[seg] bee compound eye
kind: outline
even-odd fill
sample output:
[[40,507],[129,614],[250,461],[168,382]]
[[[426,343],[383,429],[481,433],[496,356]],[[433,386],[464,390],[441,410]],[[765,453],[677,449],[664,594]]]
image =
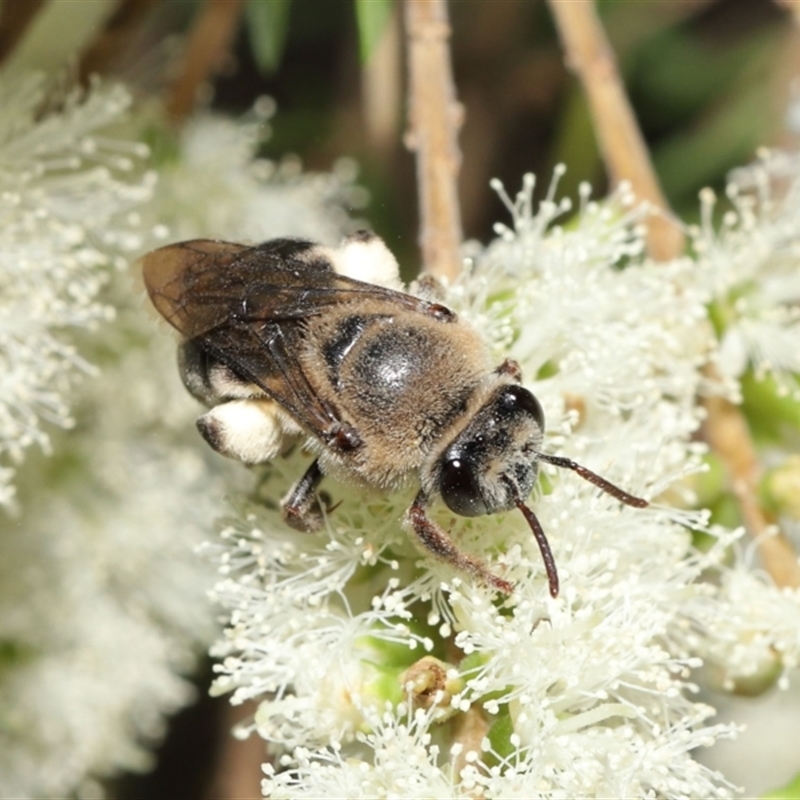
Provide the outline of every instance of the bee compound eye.
[[528,390],[521,386],[512,385],[507,387],[503,390],[503,404],[510,410],[518,409],[530,415],[535,421],[540,429],[544,430],[545,421],[542,406],[536,397]]
[[471,517],[486,514],[488,510],[483,500],[479,487],[479,483],[473,465],[467,460],[460,458],[452,458],[444,462],[441,473],[440,484],[440,493],[445,503],[451,511],[462,516]]

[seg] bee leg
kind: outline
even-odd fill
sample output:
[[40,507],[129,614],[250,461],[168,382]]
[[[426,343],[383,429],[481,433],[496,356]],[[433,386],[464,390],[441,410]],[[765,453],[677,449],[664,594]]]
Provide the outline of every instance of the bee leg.
[[506,594],[513,593],[513,584],[495,575],[479,560],[459,550],[452,538],[439,526],[428,517],[427,510],[428,499],[421,490],[407,512],[407,520],[418,541],[423,547],[440,560],[451,565],[455,570],[468,573],[488,585]]
[[502,375],[509,375],[518,382],[521,382],[522,378],[522,372],[519,363],[515,360],[507,358],[495,369],[495,373]]
[[316,459],[310,466],[299,481],[295,484],[281,503],[284,520],[294,529],[303,532],[312,532],[322,529],[324,518],[316,491],[323,477],[324,476]]
[[444,287],[440,280],[428,273],[425,273],[417,279],[416,286],[420,297],[430,302],[444,301],[445,297],[445,292]]
[[275,403],[270,399],[249,399],[231,400],[217,405],[197,419],[196,424],[199,431],[208,444],[216,451],[225,456],[239,460],[247,464],[258,464],[272,460],[280,451],[286,438],[278,419]]

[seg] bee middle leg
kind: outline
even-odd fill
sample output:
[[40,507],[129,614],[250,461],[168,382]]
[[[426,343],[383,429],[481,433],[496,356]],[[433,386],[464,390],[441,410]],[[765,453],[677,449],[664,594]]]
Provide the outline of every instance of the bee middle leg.
[[309,467],[302,477],[291,489],[281,503],[284,520],[294,529],[303,532],[312,532],[322,529],[324,520],[322,510],[317,493],[317,489],[324,476],[316,459]]
[[418,541],[423,547],[440,560],[449,564],[458,571],[469,573],[484,583],[506,594],[513,593],[513,584],[495,575],[479,560],[461,551],[446,531],[430,519],[427,513],[427,499],[423,492],[419,492],[407,513],[407,519]]

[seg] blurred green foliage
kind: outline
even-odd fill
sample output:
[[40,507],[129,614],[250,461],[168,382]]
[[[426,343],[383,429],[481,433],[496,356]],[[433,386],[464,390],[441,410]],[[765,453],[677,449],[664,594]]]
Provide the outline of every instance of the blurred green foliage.
[[762,800],[797,800],[800,796],[800,772],[791,781],[784,786],[780,788],[762,795]]
[[[703,0],[635,2],[606,0],[598,4],[633,104],[669,201],[680,215],[692,221],[697,217],[697,192],[706,185],[721,189],[729,170],[750,160],[758,147],[786,139],[783,120],[788,100],[788,84],[780,78],[792,53],[790,17],[769,0]],[[519,0],[460,0],[450,4],[453,61],[459,98],[464,104],[462,195],[465,235],[485,240],[504,212],[488,188],[489,178],[498,177],[514,192],[525,171],[535,171],[546,185],[554,164],[564,162],[569,169],[561,184],[563,193],[574,194],[580,181],[590,181],[599,195],[606,191],[605,174],[582,89],[565,67],[559,41],[546,4]],[[289,9],[289,0],[249,1],[246,22],[249,37],[239,46],[240,71],[235,80],[253,83],[251,96],[263,91],[278,98],[279,111],[268,155],[297,151],[311,167],[324,167],[340,155],[352,155],[367,168],[362,178],[379,201],[367,214],[377,230],[390,240],[415,241],[415,188],[409,173],[412,163],[402,144],[403,121],[398,124],[396,144],[377,153],[364,122],[362,72],[390,17],[401,9],[393,0],[334,0],[324,3],[298,1]],[[225,91],[226,77],[218,85],[217,104],[230,108],[233,93]],[[252,62],[257,76],[245,77]],[[242,91],[236,93],[241,111]]]
[[[362,181],[377,200],[369,210],[369,221],[386,239],[415,251],[417,220],[413,159],[403,146],[406,107],[402,24],[388,25],[393,16],[400,22],[402,3],[389,0],[245,0],[243,11],[229,56],[217,65],[210,92],[199,93],[217,109],[244,114],[261,94],[275,97],[279,110],[264,154],[273,158],[296,152],[310,169],[327,169],[340,156],[352,156],[364,167]],[[785,128],[792,73],[799,71],[800,36],[793,27],[791,15],[773,0],[599,0],[598,6],[640,124],[670,203],[689,222],[697,216],[697,192],[706,184],[720,190],[730,169],[749,161],[759,146],[790,143],[797,134]],[[606,191],[606,178],[582,89],[568,70],[547,3],[527,0],[450,0],[451,49],[458,98],[463,105],[461,199],[465,236],[488,240],[493,223],[508,216],[487,185],[492,177],[500,178],[513,194],[525,172],[533,171],[546,186],[556,162],[569,166],[560,191],[573,196],[581,180],[591,182],[598,196]],[[102,0],[106,16],[88,13],[96,4],[74,4],[70,11],[84,35],[80,69],[120,77],[145,91],[168,90],[182,51],[169,43],[177,36],[192,48],[194,25],[213,4],[199,0],[178,3]],[[21,3],[0,4],[0,59],[5,47],[16,64],[27,39],[41,40],[50,30],[49,52],[64,51],[59,23],[44,24],[63,3],[45,1],[38,16]],[[395,64],[382,63],[383,97],[370,97],[364,75],[375,69],[372,55],[378,42],[394,36]],[[378,140],[367,110],[388,97],[394,105],[393,141]],[[386,89],[395,80],[396,93]]]
[[393,0],[354,0],[359,38],[361,63],[366,64],[373,52],[385,30],[392,13],[393,5]]
[[248,0],[246,8],[246,24],[253,55],[260,70],[266,73],[274,72],[280,64],[286,40],[291,0]]

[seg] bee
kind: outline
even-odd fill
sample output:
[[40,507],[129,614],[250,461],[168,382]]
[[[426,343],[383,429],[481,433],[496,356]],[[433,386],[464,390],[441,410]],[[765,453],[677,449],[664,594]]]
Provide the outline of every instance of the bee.
[[324,520],[317,489],[327,473],[386,492],[412,480],[420,487],[403,521],[419,545],[440,560],[508,595],[514,586],[457,546],[451,536],[429,516],[430,505],[439,497],[453,513],[469,518],[518,508],[527,520],[543,558],[551,596],[558,596],[558,573],[548,541],[534,512],[524,503],[536,481],[540,462],[570,469],[623,503],[640,508],[648,504],[570,459],[543,452],[544,415],[538,399],[522,385],[519,365],[510,358],[495,366],[483,338],[445,305],[347,276],[365,263],[391,274],[397,263],[380,238],[368,232],[358,232],[334,249],[301,239],[279,238],[254,246],[214,240],[194,240],[162,247],[142,257],[143,280],[155,308],[183,336],[178,359],[186,388],[211,409],[196,421],[200,432],[215,451],[251,464],[269,462],[283,451],[287,439],[306,438],[317,456],[281,503],[286,523],[301,531],[319,530]]

